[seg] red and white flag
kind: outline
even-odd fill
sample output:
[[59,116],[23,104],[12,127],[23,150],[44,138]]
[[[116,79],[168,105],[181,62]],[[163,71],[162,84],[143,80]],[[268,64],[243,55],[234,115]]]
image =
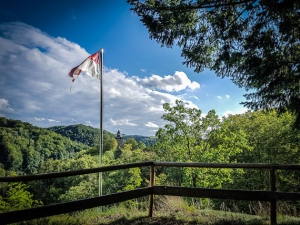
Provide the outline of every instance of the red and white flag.
[[69,76],[73,78],[72,81],[74,82],[77,77],[79,76],[82,71],[89,75],[93,77],[99,78],[99,56],[99,52],[96,52],[83,61],[81,64],[76,67],[75,67],[69,72]]

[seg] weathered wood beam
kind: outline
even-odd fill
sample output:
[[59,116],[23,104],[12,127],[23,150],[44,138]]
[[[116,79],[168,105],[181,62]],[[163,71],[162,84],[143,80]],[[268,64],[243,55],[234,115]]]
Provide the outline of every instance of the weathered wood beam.
[[33,208],[15,211],[0,214],[0,224],[6,224],[45,217],[50,216],[73,212],[76,211],[107,205],[121,202],[137,198],[151,195],[153,193],[153,189],[150,187],[146,187],[148,188],[143,188],[114,194],[85,199],[64,203],[49,205]]

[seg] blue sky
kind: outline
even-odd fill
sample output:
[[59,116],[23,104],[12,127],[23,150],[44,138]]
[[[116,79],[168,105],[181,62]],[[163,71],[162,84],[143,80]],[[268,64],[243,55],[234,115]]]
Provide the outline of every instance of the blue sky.
[[116,133],[119,128],[123,134],[154,135],[158,128],[163,126],[165,122],[161,118],[163,111],[162,104],[166,102],[174,105],[176,98],[186,102],[188,107],[195,107],[201,110],[204,116],[210,109],[215,109],[220,117],[230,114],[244,113],[246,109],[238,103],[246,100],[243,96],[245,90],[237,87],[228,79],[222,79],[218,77],[211,71],[206,70],[199,74],[181,64],[184,60],[180,56],[180,49],[176,47],[170,49],[161,46],[154,40],[150,40],[148,32],[139,20],[138,16],[132,13],[129,6],[125,0],[112,0],[108,1],[92,0],[54,0],[50,1],[30,0],[2,0],[0,10],[0,115],[9,118],[22,120],[41,127],[47,127],[60,125],[83,124],[98,128],[100,123],[100,89],[99,80],[84,74],[80,75],[72,85],[71,78],[67,77],[69,70],[81,63],[86,57],[104,48],[104,73],[103,77],[104,109],[103,128],[109,132]]

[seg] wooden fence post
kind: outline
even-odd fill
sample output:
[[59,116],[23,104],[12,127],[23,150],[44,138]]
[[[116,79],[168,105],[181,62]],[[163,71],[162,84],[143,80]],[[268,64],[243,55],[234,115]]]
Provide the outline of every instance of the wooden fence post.
[[[155,166],[153,165],[151,165],[150,170],[150,185],[153,189],[153,187],[155,184]],[[149,217],[152,217],[153,215],[153,206],[154,202],[153,199],[154,197],[153,192],[149,197]]]
[[275,170],[274,166],[271,166],[269,172],[269,178],[270,176],[269,183],[269,189],[271,192],[271,200],[270,215],[270,219],[271,225],[276,225],[277,223],[277,213],[276,209],[277,209],[276,203],[276,199],[274,195],[276,190],[275,177]]

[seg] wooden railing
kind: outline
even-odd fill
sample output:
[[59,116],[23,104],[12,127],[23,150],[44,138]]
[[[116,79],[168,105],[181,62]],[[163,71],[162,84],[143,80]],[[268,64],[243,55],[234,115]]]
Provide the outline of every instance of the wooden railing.
[[[101,167],[90,169],[63,172],[11,177],[0,177],[0,182],[15,182],[39,180],[46,179],[64,177],[117,170],[150,166],[150,186],[130,191],[123,192],[91,198],[64,203],[49,205],[33,208],[9,212],[0,214],[0,224],[6,224],[39,218],[82,210],[116,203],[145,196],[150,196],[149,203],[149,216],[152,217],[153,211],[154,195],[163,195],[208,198],[241,200],[262,201],[266,201],[270,202],[270,223],[273,225],[277,224],[276,204],[277,200],[300,200],[300,193],[284,192],[280,192],[276,191],[275,174],[277,170],[300,170],[300,165],[285,165],[263,164],[246,164],[204,163],[182,163],[160,162],[144,162],[138,163]],[[208,168],[229,168],[252,169],[260,169],[269,170],[269,190],[237,190],[219,189],[197,188],[166,186],[156,186],[154,181],[155,179],[155,167],[185,167]]]

